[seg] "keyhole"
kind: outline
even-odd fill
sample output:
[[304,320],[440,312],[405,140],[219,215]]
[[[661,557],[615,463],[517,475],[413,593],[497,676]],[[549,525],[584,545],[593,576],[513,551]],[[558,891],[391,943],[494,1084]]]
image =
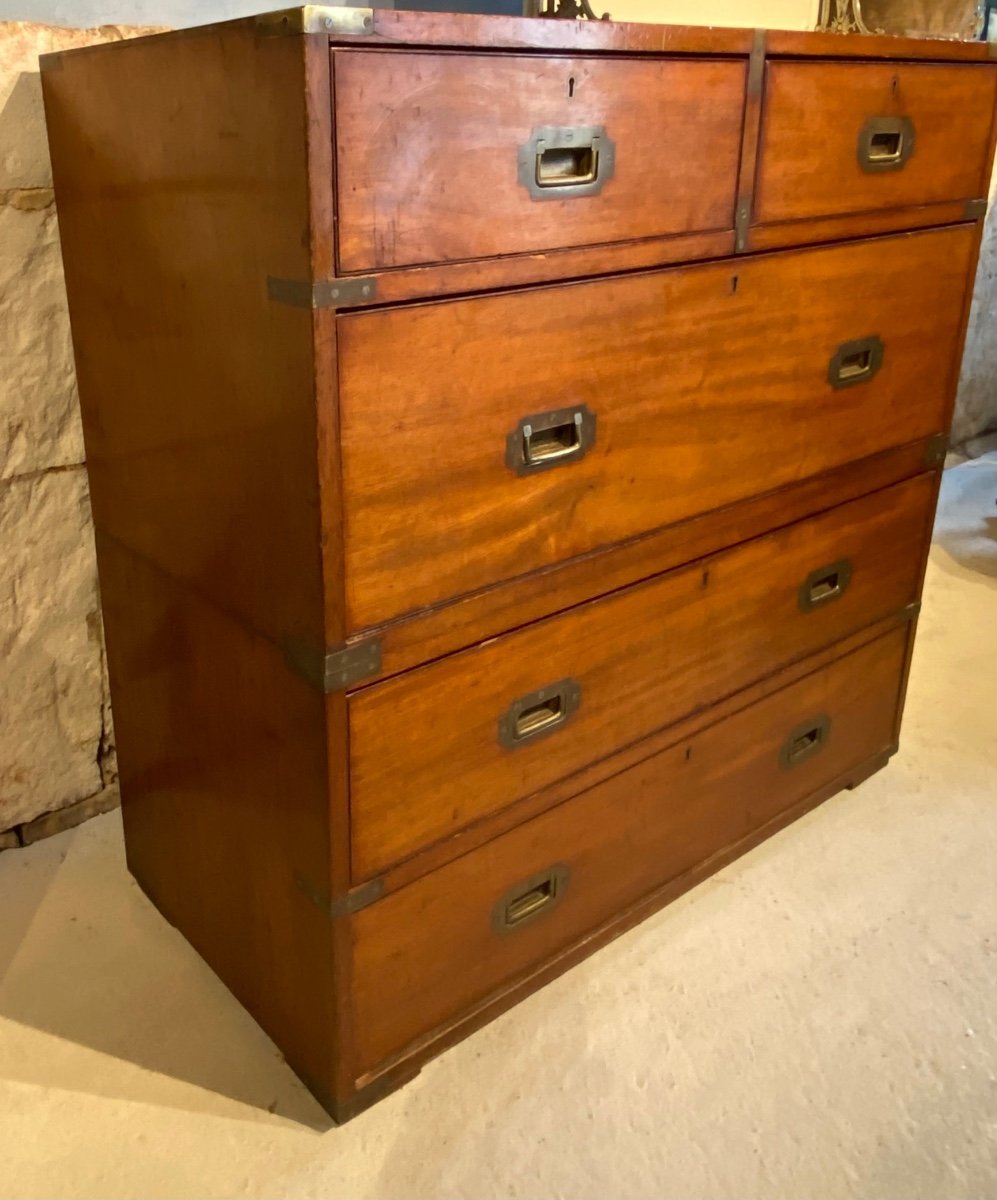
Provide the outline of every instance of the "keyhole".
[[739,278],[736,274],[731,279],[730,291],[732,295],[736,293],[738,288]]
[[896,96],[898,88],[898,77],[894,76],[891,83],[891,92],[894,97]]
[[575,78],[573,77],[569,77],[569,81],[568,94],[569,98],[573,98],[575,85]]

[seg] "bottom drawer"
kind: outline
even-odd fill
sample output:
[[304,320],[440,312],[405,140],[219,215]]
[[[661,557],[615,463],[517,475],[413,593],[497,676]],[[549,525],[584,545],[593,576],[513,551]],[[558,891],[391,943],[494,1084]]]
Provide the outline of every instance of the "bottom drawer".
[[598,785],[354,915],[354,1008],[358,1074],[368,1071],[585,936],[657,888],[741,840],[785,810],[874,756],[892,748],[908,631],[906,625]]

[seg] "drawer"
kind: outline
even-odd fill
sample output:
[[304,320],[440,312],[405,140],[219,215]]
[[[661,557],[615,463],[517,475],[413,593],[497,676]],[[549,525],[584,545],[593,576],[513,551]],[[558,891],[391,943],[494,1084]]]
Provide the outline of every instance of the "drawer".
[[358,272],[710,230],[732,229],[746,77],[746,60],[644,60],[346,50],[334,52],[339,270]]
[[659,887],[742,840],[792,806],[892,747],[907,633],[903,627],[789,687],[620,774],[357,913],[353,919],[355,1028],[359,1067],[368,1070],[584,938]]
[[935,476],[924,475],[643,584],[357,692],[350,697],[352,863],[355,881],[366,878],[436,841],[732,693],[779,668],[911,603],[917,597],[934,496]]
[[962,302],[974,248],[974,228],[960,227],[502,295],[345,315],[338,320],[347,623],[353,632],[776,488],[946,429],[959,349]]
[[753,220],[757,224],[821,216],[829,216],[982,197],[988,194],[990,141],[997,68],[968,65],[941,66],[912,64],[777,62],[767,66],[761,148]]

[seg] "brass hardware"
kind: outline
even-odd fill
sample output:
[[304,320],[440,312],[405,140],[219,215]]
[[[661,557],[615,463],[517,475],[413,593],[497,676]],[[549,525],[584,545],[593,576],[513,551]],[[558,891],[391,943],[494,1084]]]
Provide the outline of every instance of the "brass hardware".
[[268,277],[267,282],[268,297],[274,302],[309,309],[338,308],[375,300],[377,289],[376,278],[359,276],[310,283],[305,281]]
[[878,336],[872,336],[842,343],[831,358],[828,369],[828,381],[832,387],[839,389],[868,381],[876,374],[882,365],[885,351],[884,344]]
[[925,446],[924,455],[925,465],[930,468],[941,466],[944,462],[949,448],[949,437],[945,434],[939,434],[929,439]]
[[534,128],[531,138],[518,149],[518,179],[534,199],[559,199],[598,194],[615,169],[615,143],[607,136],[604,126],[551,127]]
[[812,757],[826,745],[829,735],[831,722],[829,716],[821,715],[803,723],[792,730],[783,744],[779,756],[780,765],[787,769],[796,766]]
[[324,653],[303,642],[288,640],[284,646],[285,658],[291,668],[323,692],[330,693],[342,690],[354,683],[380,673],[382,659],[381,644],[378,638],[343,646]]
[[799,608],[803,612],[812,611],[841,597],[847,589],[851,581],[852,573],[852,562],[846,558],[810,572],[798,591]]
[[988,202],[987,198],[977,198],[967,200],[964,207],[964,214],[966,218],[973,219],[977,219],[985,216],[988,208]]
[[[766,30],[756,29],[753,33],[752,47],[749,59],[746,87],[746,97],[750,99],[759,97],[763,91],[767,37]],[[739,193],[736,200],[734,227],[735,238],[734,245],[735,254],[747,251],[748,237],[753,211],[753,198],[750,181],[742,180],[745,189]],[[757,122],[745,124],[744,140],[746,144],[749,137],[757,141],[758,127]],[[747,144],[742,149],[742,156],[747,151]]]
[[534,742],[562,727],[579,708],[581,699],[581,687],[569,677],[515,700],[498,721],[498,741],[504,748],[513,749],[521,745]]
[[289,34],[327,34],[331,36],[356,36],[369,35],[374,32],[374,10],[370,8],[305,5],[296,8],[292,8],[259,15],[254,19],[257,30],[261,36],[277,36]]
[[332,900],[313,886],[303,875],[295,873],[295,882],[298,887],[326,916],[333,917],[352,914],[381,898],[384,891],[384,882],[382,878],[375,878],[349,891],[342,896]]
[[858,163],[864,172],[872,173],[902,169],[914,150],[915,136],[913,121],[907,117],[877,117],[869,119],[860,131],[857,148]]
[[765,57],[767,37],[767,30],[755,28],[753,32],[752,48],[749,59],[746,92],[747,97],[754,98],[761,95],[764,76]]
[[576,407],[536,414],[522,418],[515,429],[507,437],[505,464],[518,475],[525,475],[576,462],[582,458],[595,443],[596,417],[584,404]]
[[492,924],[494,932],[504,934],[517,929],[549,911],[562,899],[569,880],[569,868],[562,864],[558,864],[513,886],[499,900],[493,909]]
[[918,616],[921,610],[921,603],[918,599],[905,606],[902,612],[903,617],[910,620]]

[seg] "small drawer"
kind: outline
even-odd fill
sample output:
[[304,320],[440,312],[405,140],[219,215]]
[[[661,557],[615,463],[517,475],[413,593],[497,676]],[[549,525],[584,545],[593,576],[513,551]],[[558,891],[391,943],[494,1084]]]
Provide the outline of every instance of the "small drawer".
[[334,52],[339,269],[356,272],[732,228],[746,73],[745,60],[645,60],[345,50]]
[[756,224],[859,213],[987,196],[990,133],[997,81],[997,68],[971,65],[940,66],[912,64],[776,62],[767,66],[761,146],[753,219]]
[[719,555],[358,692],[350,696],[352,866],[357,882],[486,816],[742,688],[765,675],[915,601],[934,496],[934,476],[923,475]]
[[973,228],[961,227],[516,293],[347,315],[338,320],[346,605],[350,633],[810,477],[946,428],[960,341],[962,303],[975,246]]
[[747,838],[785,810],[892,747],[907,636],[902,627],[810,676],[597,786],[357,913],[353,920],[355,1033],[359,1069],[368,1071],[581,940],[661,886]]

